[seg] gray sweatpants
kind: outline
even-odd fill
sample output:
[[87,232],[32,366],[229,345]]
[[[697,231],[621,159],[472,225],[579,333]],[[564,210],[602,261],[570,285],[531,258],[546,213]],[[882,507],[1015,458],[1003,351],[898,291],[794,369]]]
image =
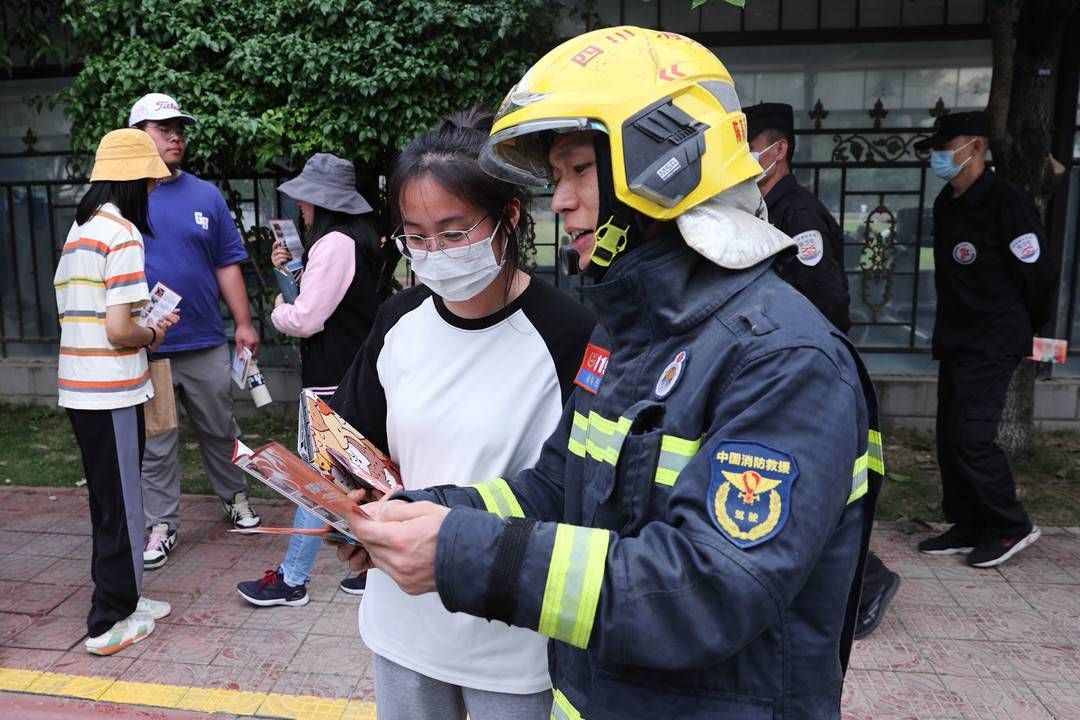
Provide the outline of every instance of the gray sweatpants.
[[381,656],[374,654],[374,670],[376,694],[376,708],[378,720],[465,720],[467,712],[470,720],[549,720],[553,703],[551,690],[522,695],[478,690],[439,681],[401,666]]
[[[197,434],[204,467],[213,489],[221,499],[231,501],[237,492],[246,491],[247,485],[244,472],[231,463],[234,447],[234,439],[239,436],[239,428],[233,415],[229,352],[227,343],[213,348],[161,354],[170,359],[174,387],[178,404],[182,404]],[[174,531],[180,527],[179,429],[175,429],[147,439],[142,469],[144,514],[147,528],[164,521]]]

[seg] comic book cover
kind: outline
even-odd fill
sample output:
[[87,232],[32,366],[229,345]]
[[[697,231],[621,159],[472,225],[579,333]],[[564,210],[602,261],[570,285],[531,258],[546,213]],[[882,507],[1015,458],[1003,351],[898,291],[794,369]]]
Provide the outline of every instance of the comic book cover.
[[314,468],[346,490],[365,488],[375,491],[375,499],[402,487],[399,471],[390,458],[330,408],[324,400],[311,390],[304,390],[301,394],[300,413],[304,450],[302,454]]
[[232,462],[277,492],[321,519],[339,533],[356,541],[350,529],[348,519],[360,506],[349,499],[343,489],[316,471],[275,441],[253,450],[236,440]]

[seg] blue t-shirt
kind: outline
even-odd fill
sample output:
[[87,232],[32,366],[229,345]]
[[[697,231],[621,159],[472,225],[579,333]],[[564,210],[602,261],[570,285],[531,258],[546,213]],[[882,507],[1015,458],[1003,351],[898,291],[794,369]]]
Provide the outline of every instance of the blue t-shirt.
[[182,173],[178,178],[161,183],[149,196],[150,233],[145,236],[145,270],[149,287],[160,281],[182,296],[180,304],[181,321],[170,331],[159,351],[166,352],[201,349],[218,346],[226,342],[220,307],[220,292],[215,269],[243,261],[247,254],[233,218],[221,193],[217,187],[188,173]]

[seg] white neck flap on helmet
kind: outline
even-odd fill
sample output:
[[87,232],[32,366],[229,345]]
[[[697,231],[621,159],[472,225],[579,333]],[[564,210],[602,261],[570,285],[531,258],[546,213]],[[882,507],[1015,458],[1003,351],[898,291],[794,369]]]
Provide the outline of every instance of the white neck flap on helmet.
[[698,253],[721,267],[736,270],[748,268],[795,244],[794,240],[768,223],[768,212],[755,180],[748,179],[679,215],[676,220],[680,232],[687,244]]

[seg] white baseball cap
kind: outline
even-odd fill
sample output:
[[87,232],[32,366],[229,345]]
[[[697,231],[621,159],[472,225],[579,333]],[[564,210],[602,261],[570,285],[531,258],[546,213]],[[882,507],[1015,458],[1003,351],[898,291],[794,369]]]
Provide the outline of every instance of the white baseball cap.
[[179,118],[182,123],[189,125],[197,123],[195,118],[182,112],[179,103],[170,96],[159,93],[149,93],[141,98],[133,105],[129,117],[129,127],[133,127],[142,122],[150,120],[158,121]]

